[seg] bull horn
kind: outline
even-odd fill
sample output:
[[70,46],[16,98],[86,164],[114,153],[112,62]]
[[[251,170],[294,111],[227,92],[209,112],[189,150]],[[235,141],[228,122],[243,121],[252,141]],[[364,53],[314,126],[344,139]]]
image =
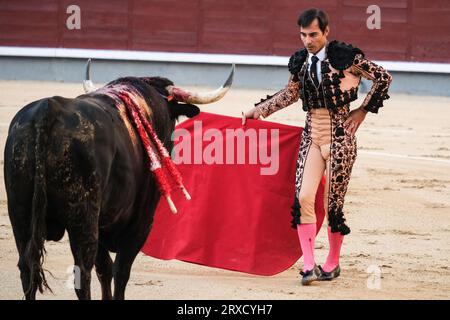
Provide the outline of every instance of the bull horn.
[[86,66],[85,79],[83,82],[83,87],[86,93],[89,93],[95,91],[96,89],[93,83],[90,78],[90,71],[91,59],[88,59]]
[[235,70],[235,66],[233,63],[230,74],[227,79],[223,86],[213,91],[204,93],[196,93],[185,90],[175,86],[167,86],[166,89],[169,93],[172,96],[178,101],[193,104],[207,104],[215,102],[221,99],[227,93],[230,88],[232,84]]

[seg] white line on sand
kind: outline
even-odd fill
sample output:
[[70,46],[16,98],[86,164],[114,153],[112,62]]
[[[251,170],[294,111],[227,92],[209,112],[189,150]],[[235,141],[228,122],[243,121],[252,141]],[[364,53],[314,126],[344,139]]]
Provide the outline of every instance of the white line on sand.
[[406,155],[398,154],[394,154],[379,152],[366,151],[362,150],[358,150],[358,154],[362,154],[367,155],[384,157],[397,158],[413,160],[436,162],[448,164],[450,165],[450,160],[442,159],[438,159],[429,157],[415,156]]
[[365,132],[385,132],[401,134],[412,134],[424,136],[430,136],[432,135],[444,137],[450,137],[450,135],[448,134],[444,134],[441,132],[418,132],[417,130],[413,129],[396,129],[376,128],[361,128],[360,131]]

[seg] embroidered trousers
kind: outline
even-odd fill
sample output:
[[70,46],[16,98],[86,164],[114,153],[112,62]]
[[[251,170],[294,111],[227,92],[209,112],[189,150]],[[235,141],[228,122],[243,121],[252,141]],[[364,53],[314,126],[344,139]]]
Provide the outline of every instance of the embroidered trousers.
[[297,163],[296,178],[296,196],[300,206],[300,217],[294,217],[294,221],[304,224],[315,223],[316,217],[314,208],[317,189],[324,173],[326,177],[326,184],[324,198],[324,205],[328,220],[333,232],[339,232],[346,235],[351,231],[346,224],[343,212],[344,200],[350,178],[352,168],[357,154],[356,137],[347,132],[343,125],[349,114],[349,107],[347,106],[332,112],[326,108],[312,109],[307,112],[305,128],[302,134],[302,139]]

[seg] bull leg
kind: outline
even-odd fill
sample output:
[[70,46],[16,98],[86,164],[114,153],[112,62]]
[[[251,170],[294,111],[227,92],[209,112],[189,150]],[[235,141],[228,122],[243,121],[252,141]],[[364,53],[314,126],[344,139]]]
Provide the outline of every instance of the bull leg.
[[91,295],[90,285],[91,281],[91,273],[96,257],[98,245],[98,232],[93,230],[89,231],[88,229],[89,224],[87,223],[80,228],[69,228],[68,232],[71,250],[73,255],[76,268],[75,279],[75,291],[79,300],[91,300]]
[[23,243],[18,245],[20,259],[19,257],[18,267],[20,271],[20,276],[23,290],[26,300],[36,300],[36,294],[38,286],[35,279],[31,280],[31,271],[24,255],[24,251],[27,244]]
[[132,265],[136,257],[139,252],[139,249],[135,250],[131,248],[127,248],[127,249],[119,251],[116,256],[114,263],[113,271],[114,279],[114,300],[125,300],[125,292],[126,286],[129,280]]
[[102,300],[111,300],[112,298],[111,284],[113,275],[112,272],[113,263],[108,251],[103,247],[99,243],[95,264],[97,276],[101,284],[102,294]]
[[26,210],[21,208],[18,204],[14,202],[13,197],[8,203],[11,223],[13,228],[14,236],[16,242],[16,246],[19,254],[18,269],[19,267],[21,281],[24,294],[26,300],[35,300],[38,287],[36,279],[31,280],[31,271],[29,263],[32,262],[31,257],[27,257],[27,244],[31,241],[30,224],[29,218],[25,213]]

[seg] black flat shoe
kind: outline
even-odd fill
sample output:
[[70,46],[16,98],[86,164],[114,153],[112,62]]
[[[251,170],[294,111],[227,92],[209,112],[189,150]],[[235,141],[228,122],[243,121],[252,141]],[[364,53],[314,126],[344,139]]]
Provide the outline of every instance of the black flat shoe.
[[314,281],[318,280],[320,275],[321,275],[321,270],[315,265],[313,269],[305,272],[301,271],[300,274],[302,277],[301,281],[302,285],[306,286],[311,284]]
[[335,278],[339,277],[340,273],[340,268],[339,264],[336,268],[329,272],[325,272],[319,264],[318,269],[320,270],[320,274],[318,278],[319,281],[330,281]]

